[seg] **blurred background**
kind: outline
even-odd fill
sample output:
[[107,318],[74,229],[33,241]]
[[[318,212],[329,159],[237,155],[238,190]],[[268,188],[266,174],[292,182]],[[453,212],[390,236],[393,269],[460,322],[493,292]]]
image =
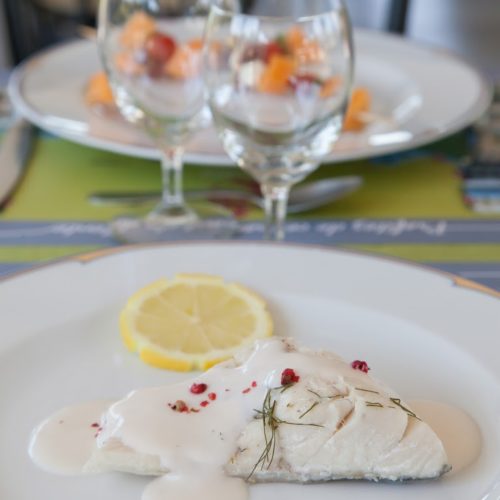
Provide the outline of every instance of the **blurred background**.
[[[396,32],[413,39],[448,49],[460,55],[495,79],[500,78],[500,5],[498,0],[346,0],[354,25],[359,27]],[[4,0],[0,9],[0,71],[7,69],[38,49],[68,38],[81,35],[83,26],[94,26],[97,0]]]

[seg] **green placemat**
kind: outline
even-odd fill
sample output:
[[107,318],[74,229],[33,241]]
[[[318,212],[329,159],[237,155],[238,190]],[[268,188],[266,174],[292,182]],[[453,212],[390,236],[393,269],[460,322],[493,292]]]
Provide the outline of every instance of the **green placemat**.
[[[125,211],[124,207],[93,206],[88,203],[87,196],[94,191],[105,190],[126,191],[160,189],[160,171],[158,162],[133,158],[96,150],[51,137],[42,137],[38,141],[26,176],[13,201],[0,216],[4,220],[106,220]],[[322,178],[345,175],[361,175],[364,179],[364,186],[351,196],[303,216],[309,218],[475,218],[482,217],[467,209],[461,199],[459,179],[454,165],[442,155],[437,155],[431,150],[417,155],[403,156],[398,159],[366,160],[333,165],[324,165],[308,177],[307,181]],[[250,183],[249,177],[237,168],[212,167],[187,165],[185,169],[185,188],[223,187],[240,188]],[[454,138],[433,147],[438,150],[455,149],[464,142]],[[260,210],[252,210],[247,214],[248,218],[261,217]]]

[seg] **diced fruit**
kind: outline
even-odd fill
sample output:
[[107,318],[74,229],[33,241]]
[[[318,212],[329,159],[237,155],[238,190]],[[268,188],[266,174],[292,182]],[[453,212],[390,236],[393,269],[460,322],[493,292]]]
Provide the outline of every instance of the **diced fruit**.
[[174,39],[169,36],[159,32],[155,32],[150,35],[146,41],[144,49],[146,67],[148,75],[153,78],[157,78],[163,75],[165,65],[175,52],[176,46]]
[[265,302],[258,296],[247,289],[236,284],[226,283],[219,277],[205,275],[178,275],[174,280],[159,280],[137,291],[128,301],[120,316],[120,329],[123,341],[129,350],[138,352],[141,359],[148,364],[167,369],[182,371],[197,369],[206,369],[216,363],[233,355],[235,351],[243,346],[253,344],[256,339],[272,335],[273,324]]
[[153,60],[153,61],[161,64],[167,62],[174,53],[176,48],[176,44],[173,38],[164,34],[157,32],[150,35],[146,41],[145,48],[148,60]]
[[286,44],[292,53],[298,60],[300,64],[305,64],[316,63],[324,60],[325,54],[323,50],[317,41],[308,39],[300,27],[294,26],[288,30],[285,36]]
[[243,52],[241,59],[241,63],[244,63],[252,61],[262,61],[268,64],[274,55],[286,55],[287,51],[285,47],[285,44],[280,41],[276,40],[265,44],[252,44],[247,46]]
[[371,97],[367,89],[359,87],[353,90],[350,102],[348,106],[344,122],[344,131],[359,131],[364,127],[365,123],[360,116],[361,113],[370,111]]
[[133,52],[127,51],[116,54],[115,59],[115,64],[116,68],[119,72],[124,73],[130,76],[137,76],[141,75],[145,73],[145,66],[136,61]]
[[167,63],[165,69],[166,74],[171,77],[179,79],[186,79],[194,77],[199,73],[200,59],[200,50],[195,50],[188,45],[181,45],[183,46],[178,46],[174,53]]
[[154,18],[142,11],[138,11],[132,15],[125,25],[120,35],[120,43],[124,48],[133,49],[133,50],[143,48],[146,41],[150,35],[156,31],[156,26]]
[[301,28],[297,26],[292,26],[287,32],[285,36],[286,43],[290,50],[294,52],[298,50],[304,44],[305,40],[305,36]]
[[279,94],[286,93],[289,88],[289,80],[294,74],[297,68],[297,64],[294,58],[290,56],[278,54],[274,54],[262,74],[258,86],[258,90],[262,92]]
[[90,105],[98,104],[109,105],[114,103],[113,94],[107,77],[104,72],[98,72],[90,78],[85,95],[86,102]]
[[264,46],[263,53],[263,58],[265,63],[269,63],[271,59],[274,55],[282,55],[286,53],[282,45],[277,42],[270,42]]
[[260,44],[252,44],[245,47],[241,56],[241,60],[240,61],[242,64],[254,61],[260,61],[264,59],[264,45]]
[[313,41],[306,41],[306,43],[296,52],[296,56],[301,64],[317,63],[325,60],[325,54],[321,46],[317,42]]
[[323,82],[320,92],[320,97],[325,98],[331,97],[337,90],[341,84],[342,80],[338,75],[333,77],[329,78]]
[[204,43],[203,39],[199,38],[196,38],[191,40],[186,44],[193,50],[196,51],[201,51],[203,48]]

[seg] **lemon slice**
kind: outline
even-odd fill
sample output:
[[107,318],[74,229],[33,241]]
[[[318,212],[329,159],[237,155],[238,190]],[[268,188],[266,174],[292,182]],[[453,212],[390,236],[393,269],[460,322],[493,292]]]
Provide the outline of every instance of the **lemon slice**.
[[161,279],[137,291],[128,301],[120,316],[120,330],[124,343],[130,351],[137,352],[144,362],[161,368],[180,371],[199,369],[203,370],[231,356],[241,347],[251,344],[257,339],[272,335],[273,325],[264,300],[251,291],[237,284],[232,283],[228,284],[218,277],[198,274],[181,274],[171,280]]

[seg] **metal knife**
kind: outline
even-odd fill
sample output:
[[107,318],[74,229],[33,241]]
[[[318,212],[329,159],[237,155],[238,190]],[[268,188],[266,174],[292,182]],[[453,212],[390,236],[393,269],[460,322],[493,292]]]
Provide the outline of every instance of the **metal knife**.
[[20,183],[26,170],[33,148],[34,138],[36,134],[36,128],[24,119],[18,119],[10,126],[4,134],[0,144],[0,209],[4,208],[12,197]]
[[[363,183],[363,179],[358,176],[344,176],[314,181],[296,187],[291,191],[288,206],[288,213],[299,213],[318,208],[344,197],[359,189]],[[96,192],[89,195],[88,199],[90,203],[98,205],[113,204],[138,205],[159,200],[161,195],[157,190],[148,192]],[[261,208],[265,207],[263,198],[257,194],[241,190],[223,189],[204,189],[200,190],[188,190],[184,193],[188,200],[233,200],[238,201],[245,200]]]

